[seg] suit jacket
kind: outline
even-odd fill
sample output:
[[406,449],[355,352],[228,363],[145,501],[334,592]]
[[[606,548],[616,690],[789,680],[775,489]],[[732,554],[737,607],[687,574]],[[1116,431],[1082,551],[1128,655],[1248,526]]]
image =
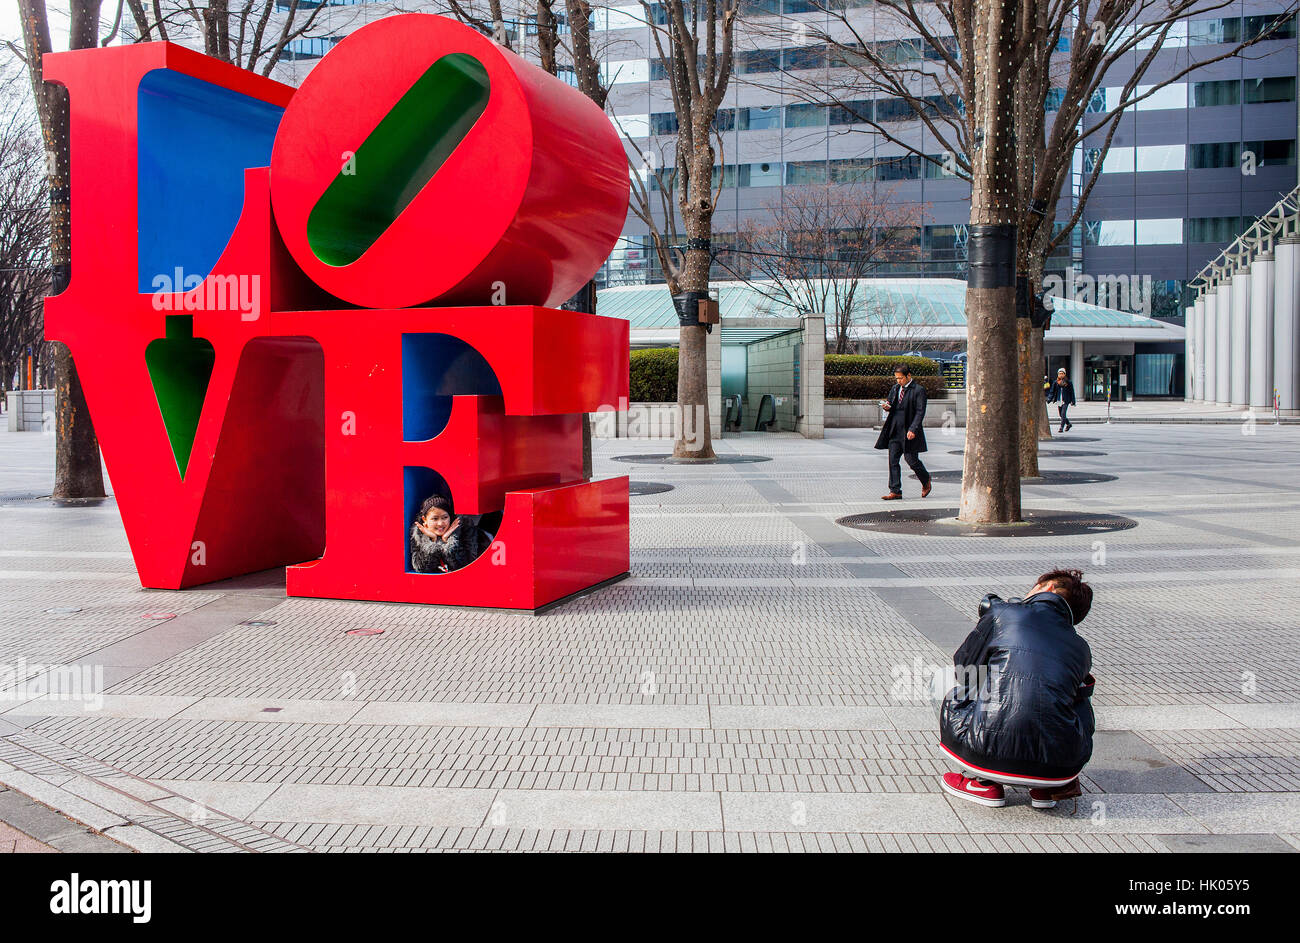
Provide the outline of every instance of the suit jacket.
[[[887,449],[892,438],[901,440],[906,453],[918,453],[928,451],[923,426],[928,397],[920,383],[913,379],[909,385],[901,407],[898,402],[903,389],[896,384],[891,389],[887,397],[890,407],[875,448]],[[915,437],[910,440],[906,439],[906,431],[914,431]]]

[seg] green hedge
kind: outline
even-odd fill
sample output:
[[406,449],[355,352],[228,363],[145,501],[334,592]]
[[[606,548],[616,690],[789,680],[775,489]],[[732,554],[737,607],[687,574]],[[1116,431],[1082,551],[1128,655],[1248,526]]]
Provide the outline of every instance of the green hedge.
[[[829,399],[880,399],[885,397],[889,390],[896,382],[892,374],[885,376],[867,375],[847,376],[841,375],[825,377],[824,384],[825,397]],[[920,384],[930,398],[947,398],[947,388],[942,376],[914,376],[914,381]]]
[[675,402],[677,398],[678,352],[676,348],[637,349],[630,352],[630,373],[629,402]]
[[[827,355],[825,359],[825,397],[833,399],[882,399],[895,382],[892,370],[897,363],[906,363],[911,367],[914,376],[931,398],[945,398],[948,392],[937,362],[924,357],[894,357],[870,355]],[[629,396],[630,402],[676,402],[677,396],[678,352],[676,348],[631,350]]]
[[825,358],[824,373],[826,377],[837,376],[892,376],[894,367],[900,364],[906,364],[911,370],[914,376],[940,376],[940,367],[938,362],[925,357],[869,355],[847,355],[827,354]]

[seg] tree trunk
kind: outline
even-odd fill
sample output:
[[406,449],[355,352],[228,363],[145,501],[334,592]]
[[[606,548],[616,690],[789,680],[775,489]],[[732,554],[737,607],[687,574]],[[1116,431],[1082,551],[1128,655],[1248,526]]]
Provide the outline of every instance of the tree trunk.
[[[70,161],[68,129],[69,122],[68,99],[64,88],[44,83],[41,56],[52,48],[44,0],[19,0],[29,71],[48,158],[47,162],[50,191],[50,235],[51,293],[58,294],[67,287],[71,274]],[[64,499],[97,498],[105,496],[98,443],[70,351],[62,343],[50,345],[56,395],[56,451],[54,497]],[[92,48],[97,46],[100,0],[72,0],[69,42],[70,49]]]
[[1015,39],[1017,0],[977,0],[974,12],[975,91],[972,120],[975,137],[972,159],[970,254],[971,260],[966,301],[968,331],[967,426],[959,520],[968,523],[1010,523],[1020,521],[1019,444],[1019,378],[1016,338],[1015,286],[1016,158],[1012,110],[1014,73],[1009,62]]
[[1038,413],[1044,411],[1045,407],[1040,406],[1042,381],[1039,377],[1041,369],[1040,358],[1035,357],[1033,339],[1034,333],[1042,334],[1033,328],[1029,318],[1016,317],[1017,373],[1020,379],[1019,402],[1019,474],[1021,478],[1037,478],[1040,474],[1038,462]]
[[[1051,424],[1046,405],[1046,393],[1041,383],[1036,387],[1035,398],[1035,412],[1038,418],[1037,440],[1052,440]],[[1046,368],[1046,361],[1044,353],[1045,333],[1044,329],[1034,328],[1031,332],[1034,362]],[[1048,379],[1050,383],[1054,378],[1049,374]]]
[[682,326],[679,330],[678,386],[678,403],[681,414],[681,429],[673,450],[673,457],[680,459],[707,460],[716,457],[711,442],[711,431],[707,395],[707,335],[704,325]]
[[[708,293],[711,258],[713,148],[709,142],[710,124],[714,116],[700,117],[703,109],[694,109],[697,114],[693,136],[694,144],[686,155],[689,171],[686,186],[679,202],[687,238],[684,262],[678,282],[678,292]],[[673,458],[703,461],[716,458],[711,442],[707,373],[707,333],[704,325],[683,325],[679,330],[678,385],[678,404],[681,415],[680,433],[673,450]]]

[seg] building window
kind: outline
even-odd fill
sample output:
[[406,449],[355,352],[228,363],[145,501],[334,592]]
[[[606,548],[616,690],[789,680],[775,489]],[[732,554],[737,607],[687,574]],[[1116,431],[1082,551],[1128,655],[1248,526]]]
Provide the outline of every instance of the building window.
[[1231,243],[1241,231],[1242,225],[1241,217],[1231,216],[1225,217],[1191,218],[1185,220],[1184,236],[1187,243]]
[[676,113],[657,113],[650,116],[650,132],[654,135],[671,135],[678,133],[678,119]]
[[1084,245],[1105,247],[1134,246],[1134,220],[1084,220]]
[[828,119],[830,125],[844,125],[861,123],[873,120],[874,109],[872,100],[855,100],[832,105],[828,109]]
[[909,154],[892,157],[885,157],[877,158],[874,162],[874,169],[875,179],[884,181],[914,179],[919,179],[921,159],[919,155]]
[[955,179],[957,175],[957,164],[955,159],[952,155],[946,153],[942,154],[927,155],[927,159],[922,161],[922,172],[924,177],[928,179]]
[[1192,107],[1232,106],[1240,104],[1240,82],[1236,80],[1192,82],[1190,103]]
[[1190,21],[1188,25],[1188,44],[1193,46],[1235,43],[1240,42],[1241,30],[1241,19],[1237,17]]
[[759,130],[776,129],[780,127],[781,111],[779,107],[774,105],[739,109],[739,130]]
[[1243,83],[1243,97],[1244,103],[1249,104],[1279,102],[1293,102],[1295,98],[1295,77],[1271,77],[1267,78],[1245,79]]
[[1135,171],[1140,172],[1185,171],[1185,146],[1181,144],[1161,145],[1140,146],[1135,149]]
[[874,43],[874,50],[876,57],[886,64],[901,64],[921,61],[925,58],[922,48],[922,39],[911,39],[883,41]]
[[786,70],[798,70],[824,68],[827,63],[826,47],[821,45],[804,46],[784,49],[781,53],[783,65]]
[[[1102,174],[1125,173],[1131,173],[1134,169],[1134,149],[1130,147],[1111,147],[1106,152],[1101,170]],[[1089,153],[1085,158],[1085,173],[1091,172],[1089,164],[1095,165],[1097,160],[1101,155],[1100,149],[1089,149]]]
[[828,182],[828,175],[827,162],[823,161],[793,162],[786,162],[786,183],[792,185],[809,185],[824,184]]
[[1241,145],[1241,154],[1244,159],[1247,153],[1254,154],[1255,166],[1278,166],[1295,164],[1295,140],[1267,140],[1246,142]]
[[854,184],[867,182],[873,179],[872,162],[870,158],[850,158],[830,161],[830,181],[837,184]]
[[915,113],[912,107],[906,100],[899,98],[876,99],[875,106],[875,118],[877,122],[910,120],[915,118]]
[[1279,15],[1272,15],[1247,16],[1243,18],[1242,34],[1245,40],[1255,39],[1267,33],[1266,41],[1293,39],[1297,37],[1295,14],[1283,18]]
[[[1136,111],[1142,112],[1177,109],[1182,109],[1186,107],[1187,97],[1186,83],[1171,83],[1158,88],[1154,86],[1137,86],[1135,96],[1140,98],[1134,107]],[[1116,89],[1117,97],[1121,90]]]
[[1183,220],[1179,218],[1166,218],[1164,219],[1142,219],[1136,220],[1136,245],[1144,245],[1182,244],[1183,239]]
[[1234,168],[1238,166],[1240,153],[1240,144],[1236,142],[1212,142],[1192,144],[1188,145],[1190,157],[1189,163],[1190,169]]
[[321,58],[336,44],[344,37],[338,36],[330,36],[295,40],[286,44],[281,57],[287,60],[304,60]]
[[818,104],[798,104],[785,106],[785,126],[789,128],[826,126],[828,117],[826,106]]
[[781,71],[781,49],[763,49],[742,52],[736,58],[736,74],[750,74]]

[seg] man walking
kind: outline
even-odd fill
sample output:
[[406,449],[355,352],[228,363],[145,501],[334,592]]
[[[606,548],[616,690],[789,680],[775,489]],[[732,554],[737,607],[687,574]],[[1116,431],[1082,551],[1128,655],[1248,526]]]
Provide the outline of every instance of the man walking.
[[1060,418],[1060,428],[1059,433],[1064,433],[1073,427],[1068,418],[1068,407],[1075,405],[1075,394],[1073,386],[1064,368],[1059,368],[1056,382],[1051,385],[1047,399],[1047,403],[1059,402],[1058,411]]
[[889,463],[889,492],[882,496],[883,500],[902,499],[900,457],[905,457],[908,464],[916,474],[922,485],[921,498],[928,496],[932,487],[931,477],[918,455],[927,450],[923,424],[928,398],[922,386],[913,381],[910,369],[903,363],[894,368],[896,383],[880,406],[887,412],[875,449],[888,449]]

